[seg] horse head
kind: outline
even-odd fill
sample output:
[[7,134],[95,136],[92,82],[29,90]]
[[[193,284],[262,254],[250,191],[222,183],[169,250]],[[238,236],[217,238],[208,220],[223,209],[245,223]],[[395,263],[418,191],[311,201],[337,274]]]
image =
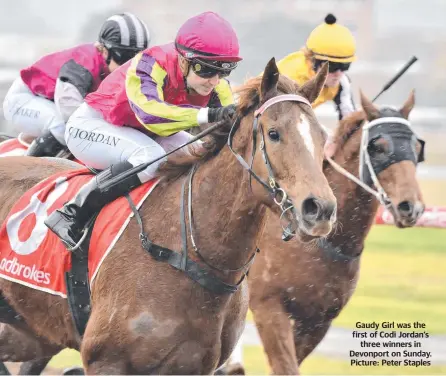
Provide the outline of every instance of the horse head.
[[[234,138],[235,149],[243,156],[244,160],[250,159],[251,186],[253,194],[276,213],[288,219],[288,228],[293,227],[304,240],[329,235],[336,218],[336,200],[322,171],[323,149],[326,137],[323,129],[314,115],[311,104],[318,96],[325,82],[329,66],[324,66],[314,78],[300,87],[291,80],[279,74],[274,58],[268,63],[262,76],[248,81],[239,91],[238,115],[240,119],[239,129]],[[253,142],[247,142],[250,138]]]
[[424,141],[417,137],[408,120],[409,115],[415,104],[415,96],[413,90],[400,110],[386,106],[381,108],[376,107],[361,91],[361,104],[364,110],[354,113],[343,120],[334,138],[335,152],[333,159],[340,165],[344,165],[350,172],[355,172],[366,189],[377,197],[380,202],[387,207],[394,217],[395,222],[398,227],[409,227],[414,226],[424,210],[424,204],[418,182],[416,178],[416,166],[424,160]]

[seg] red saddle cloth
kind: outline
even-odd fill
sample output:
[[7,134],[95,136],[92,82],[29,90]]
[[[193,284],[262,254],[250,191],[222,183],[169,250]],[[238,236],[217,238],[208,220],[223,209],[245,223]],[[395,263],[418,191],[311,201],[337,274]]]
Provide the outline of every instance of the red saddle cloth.
[[[72,199],[82,187],[94,177],[87,169],[83,169],[56,174],[42,181],[25,193],[13,207],[0,229],[0,277],[25,285],[29,287],[64,297],[67,293],[64,277],[64,273],[71,268],[71,254],[57,236],[52,233],[44,224],[46,217]],[[91,284],[104,259],[111,251],[128,224],[133,214],[126,198],[122,197],[107,205],[101,212],[94,225],[89,248],[89,278]],[[138,209],[157,184],[158,180],[154,179],[133,190],[130,195]]]

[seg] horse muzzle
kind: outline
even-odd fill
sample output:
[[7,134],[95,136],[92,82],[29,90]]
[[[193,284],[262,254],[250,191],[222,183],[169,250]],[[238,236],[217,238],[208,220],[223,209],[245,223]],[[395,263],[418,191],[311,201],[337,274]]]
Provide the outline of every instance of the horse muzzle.
[[[284,228],[284,232],[282,236],[283,240],[287,241],[291,239],[293,234],[297,234],[302,241],[307,242],[320,237],[325,237],[331,232],[336,221],[337,206],[335,202],[314,197],[315,196],[310,196],[303,201],[299,210],[297,210],[293,207],[290,211],[293,216],[293,220],[289,221],[288,225]],[[296,231],[290,231],[293,227]]]
[[396,207],[394,218],[396,226],[400,228],[406,228],[415,226],[417,221],[421,217],[424,212],[425,207],[423,203],[419,201],[411,202],[413,201],[401,201]]
[[303,201],[301,207],[300,214],[299,229],[305,234],[315,238],[327,236],[332,231],[334,223],[336,222],[336,218],[337,206],[335,201],[326,200],[310,196]]

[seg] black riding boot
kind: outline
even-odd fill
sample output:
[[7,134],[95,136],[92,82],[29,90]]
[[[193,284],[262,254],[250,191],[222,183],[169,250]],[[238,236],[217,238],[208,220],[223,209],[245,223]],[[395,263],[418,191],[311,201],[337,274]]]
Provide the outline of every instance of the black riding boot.
[[89,220],[105,206],[109,203],[122,196],[141,184],[141,182],[137,175],[133,175],[116,185],[106,192],[101,192],[98,186],[123,172],[134,167],[127,161],[113,165],[100,173],[81,189],[73,200],[65,204],[63,208],[54,212],[44,221],[45,225],[57,235],[62,240],[70,246],[73,247],[78,243],[82,236],[83,231]]
[[47,131],[35,139],[31,144],[26,154],[27,156],[42,157],[53,157],[57,155],[57,153],[64,149],[64,145],[63,145],[48,131]]

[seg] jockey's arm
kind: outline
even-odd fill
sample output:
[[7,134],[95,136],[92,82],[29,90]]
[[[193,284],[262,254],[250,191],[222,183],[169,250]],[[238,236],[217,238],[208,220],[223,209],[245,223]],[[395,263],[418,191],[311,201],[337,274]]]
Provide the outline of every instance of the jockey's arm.
[[347,75],[344,74],[340,81],[339,90],[337,94],[334,99],[334,103],[335,103],[338,114],[339,120],[341,120],[346,116],[352,112],[356,110],[354,104],[352,90],[350,80]]
[[164,82],[167,77],[167,72],[150,56],[142,54],[133,60],[126,74],[126,91],[130,106],[141,124],[150,131],[160,136],[168,136],[183,130],[198,126],[207,122],[207,115],[208,109],[189,105],[172,105],[164,101],[164,92],[163,94]]
[[54,101],[57,109],[65,123],[72,114],[82,103],[85,97],[91,89],[93,82],[93,78],[90,72],[84,67],[80,65],[73,60],[70,60],[61,67],[55,88]]

